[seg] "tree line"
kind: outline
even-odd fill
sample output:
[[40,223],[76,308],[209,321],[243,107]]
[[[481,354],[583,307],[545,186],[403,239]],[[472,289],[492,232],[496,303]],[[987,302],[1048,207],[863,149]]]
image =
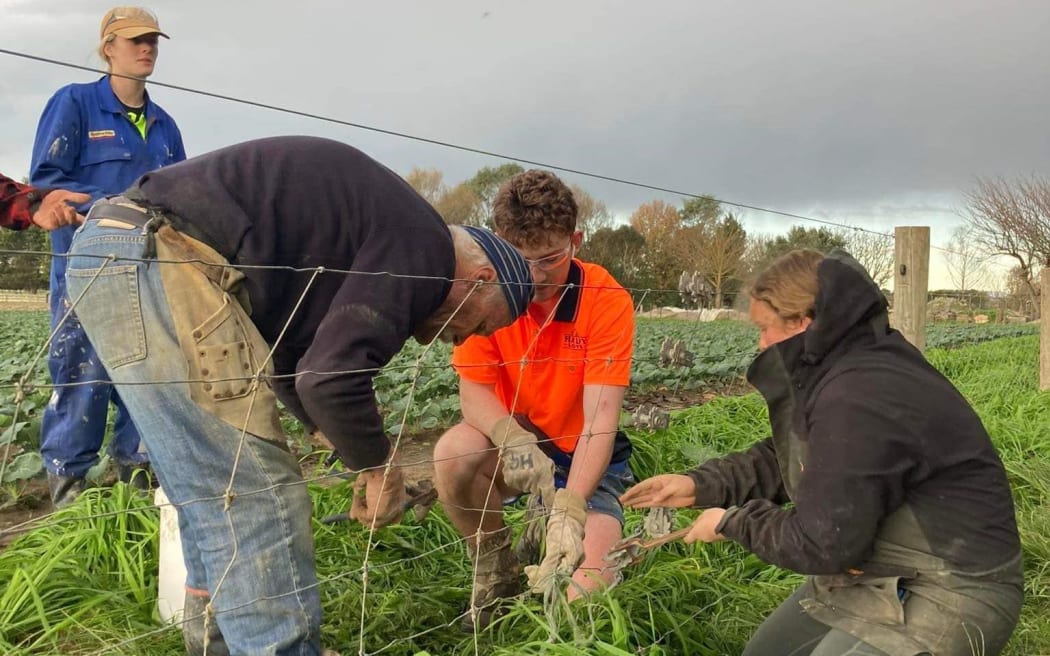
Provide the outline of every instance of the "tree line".
[[[725,210],[713,196],[684,199],[679,206],[658,199],[641,205],[631,215],[627,224],[618,226],[605,204],[577,185],[571,186],[579,208],[578,228],[585,234],[580,258],[603,266],[623,285],[631,290],[636,302],[645,307],[680,304],[679,282],[684,272],[698,276],[709,291],[709,305],[716,307],[731,305],[740,289],[755,272],[783,253],[796,248],[813,248],[826,252],[836,247],[848,250],[866,266],[881,287],[885,285],[892,274],[893,237],[850,228],[810,228],[795,226],[782,236],[750,235],[733,212]],[[501,183],[524,169],[518,164],[510,163],[495,167],[485,167],[466,180],[455,185],[446,185],[442,172],[432,168],[415,168],[405,176],[410,185],[434,206],[448,224],[462,223],[488,227],[492,200]]]
[[[580,257],[606,267],[634,296],[636,302],[645,307],[680,304],[679,283],[684,272],[701,281],[713,307],[729,306],[753,274],[779,255],[796,248],[812,248],[825,252],[837,247],[846,249],[864,265],[880,287],[885,287],[893,274],[893,236],[855,228],[793,226],[783,235],[748,234],[738,217],[710,196],[685,199],[678,205],[659,200],[644,203],[631,213],[628,223],[619,226],[605,204],[577,185],[571,186],[579,208],[578,228],[585,234]],[[964,221],[941,254],[955,290],[1001,289],[1014,306],[1038,317],[1040,270],[1050,264],[1050,179],[1034,175],[1016,179],[978,179],[966,195],[960,213]],[[405,176],[408,183],[436,208],[447,223],[489,226],[492,200],[502,183],[524,169],[516,163],[480,168],[473,176],[455,185],[447,184],[440,169],[416,167]],[[0,289],[40,290],[48,287],[49,256],[39,255],[50,250],[48,235],[41,230],[1,231],[0,236]],[[988,269],[990,257],[1008,257],[1014,264],[1004,279],[995,279]]]

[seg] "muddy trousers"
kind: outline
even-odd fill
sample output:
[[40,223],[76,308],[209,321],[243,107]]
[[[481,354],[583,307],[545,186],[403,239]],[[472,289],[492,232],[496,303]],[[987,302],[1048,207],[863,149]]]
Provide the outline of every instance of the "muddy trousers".
[[[279,442],[242,431],[220,418],[222,409],[208,411],[196,398],[205,393],[228,407],[253,407],[252,413],[276,415],[272,394],[264,399],[231,374],[233,368],[253,369],[259,362],[250,354],[254,340],[244,312],[221,285],[191,280],[196,307],[208,309],[210,323],[198,326],[200,361],[190,361],[183,348],[170,300],[162,276],[162,267],[189,267],[143,258],[151,235],[117,221],[87,220],[72,243],[66,278],[70,298],[84,297],[75,310],[146,442],[158,479],[179,513],[188,586],[210,593],[216,620],[232,655],[320,655],[320,604],[314,561],[310,502],[297,461]],[[199,380],[214,375],[215,383]]]
[[805,586],[801,586],[761,624],[743,652],[743,656],[891,656],[838,629],[833,629],[811,618],[803,612],[799,602],[805,595]]

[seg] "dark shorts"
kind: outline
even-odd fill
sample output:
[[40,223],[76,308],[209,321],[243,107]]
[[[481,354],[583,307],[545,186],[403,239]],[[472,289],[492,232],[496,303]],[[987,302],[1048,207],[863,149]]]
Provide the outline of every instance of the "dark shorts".
[[[615,518],[622,526],[625,520],[622,506],[618,498],[632,485],[636,482],[628,464],[632,449],[629,437],[622,431],[617,431],[611,462],[588,503],[588,510]],[[538,446],[555,462],[555,487],[560,489],[565,487],[572,461],[572,456],[557,449],[548,438],[523,415],[515,415],[515,419],[524,427],[538,436]],[[516,501],[518,497],[505,500],[504,505],[508,505]]]
[[[622,525],[624,524],[624,512],[618,498],[636,481],[626,461],[611,463],[588,502],[588,510],[613,517]],[[555,487],[564,488],[568,473],[568,469],[556,465],[555,472]]]

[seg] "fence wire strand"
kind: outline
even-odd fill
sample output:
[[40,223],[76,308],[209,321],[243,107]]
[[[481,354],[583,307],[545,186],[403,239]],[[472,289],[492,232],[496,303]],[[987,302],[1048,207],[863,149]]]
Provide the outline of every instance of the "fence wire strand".
[[[0,530],[0,535],[11,536],[44,525],[54,525],[148,512],[157,512],[165,506],[179,510],[191,505],[223,501],[232,548],[230,559],[213,590],[213,598],[219,595],[237,560],[244,557],[240,552],[238,537],[232,514],[237,511],[237,498],[273,492],[285,487],[346,480],[347,472],[329,471],[289,483],[280,483],[255,489],[234,491],[234,481],[246,441],[252,438],[248,428],[260,387],[267,379],[266,370],[318,276],[325,274],[354,275],[395,275],[319,268],[269,267],[262,266],[253,268],[279,269],[291,272],[311,274],[281,331],[262,362],[251,375],[251,400],[242,426],[229,479],[222,494],[140,509],[131,508],[76,516],[58,510]],[[259,597],[229,608],[207,610],[203,615],[206,626],[215,616],[236,611],[255,604],[305,592],[318,586],[334,584],[351,577],[361,577],[361,601],[358,628],[358,654],[380,654],[452,625],[477,612],[476,598],[472,587],[468,609],[447,623],[430,626],[411,635],[399,638],[372,652],[366,650],[366,620],[369,608],[368,601],[369,573],[407,564],[449,549],[456,549],[472,538],[479,547],[483,531],[480,523],[473,537],[461,537],[415,555],[376,565],[371,562],[374,547],[378,544],[374,522],[367,526],[363,556],[359,566],[317,580],[314,584],[295,588],[276,595]],[[449,459],[431,457],[409,462],[402,461],[399,456],[410,418],[409,413],[415,403],[420,377],[426,372],[448,369],[441,365],[427,365],[424,361],[434,345],[431,341],[411,363],[377,368],[328,371],[303,371],[270,377],[287,379],[307,375],[380,375],[384,372],[412,372],[400,425],[392,441],[390,460],[384,464],[364,471],[383,471],[382,490],[394,469],[425,465],[433,466]],[[62,318],[50,331],[43,345],[36,350],[15,383],[0,384],[0,389],[14,390],[15,407],[12,425],[16,424],[28,390],[89,385],[105,381],[87,381],[62,385],[35,384],[31,379],[56,336],[102,273],[116,262],[129,258],[104,257],[83,292],[70,303]],[[548,328],[555,315],[552,311],[545,319],[526,350],[522,360],[512,364],[519,367],[518,382],[511,408],[512,413],[516,409],[526,367],[537,364],[550,363],[567,366],[572,364],[612,366],[627,359],[633,364],[653,361],[640,358],[636,352],[626,359],[600,358],[530,358],[540,334]],[[101,654],[123,649],[139,641],[170,631],[176,624],[163,626],[103,646],[97,653]],[[479,513],[482,521],[497,490],[494,476],[490,481],[482,508],[457,506],[444,500],[445,506]],[[560,439],[578,437],[582,442],[581,457],[585,457],[595,438],[586,424],[581,435],[548,436],[547,441],[552,443]],[[544,595],[544,613],[553,618],[562,601],[560,592],[555,595]],[[639,313],[650,294],[668,290],[634,290],[641,298],[627,307]],[[133,384],[140,385],[161,385],[177,383],[204,383],[205,379],[177,379]],[[463,301],[441,327],[442,333],[480,284],[476,282]],[[503,446],[493,446],[483,450],[495,454],[498,468],[507,454]],[[2,481],[14,439],[5,443],[0,475]],[[480,654],[482,650],[478,628],[475,621],[473,636],[474,653]],[[596,397],[588,415],[594,417],[603,400],[604,388]],[[675,380],[674,391],[689,375],[689,367],[683,367]],[[580,289],[613,290],[617,287],[582,285]],[[547,522],[549,510],[528,521]],[[565,285],[554,308],[574,286]],[[193,261],[160,261],[160,265],[178,265]],[[472,580],[477,578],[478,571],[476,562],[471,566]],[[626,327],[621,326],[620,339],[627,339]],[[516,598],[523,601],[530,596],[526,590]],[[181,623],[198,620],[200,616],[193,618],[182,618]],[[432,279],[426,276],[402,276],[411,278]]]

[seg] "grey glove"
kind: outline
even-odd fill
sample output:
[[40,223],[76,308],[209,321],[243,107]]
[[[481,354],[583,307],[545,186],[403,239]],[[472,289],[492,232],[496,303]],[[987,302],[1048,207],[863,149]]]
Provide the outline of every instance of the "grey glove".
[[507,485],[517,490],[540,496],[545,507],[550,507],[554,499],[554,462],[538,447],[536,435],[523,428],[513,417],[509,416],[497,421],[490,437],[491,442],[500,448],[504,480]]
[[559,489],[556,494],[550,516],[547,523],[546,554],[539,566],[529,566],[525,568],[531,592],[543,594],[555,588],[560,577],[570,577],[585,557],[583,543],[587,513],[587,504],[585,500],[567,489]]

